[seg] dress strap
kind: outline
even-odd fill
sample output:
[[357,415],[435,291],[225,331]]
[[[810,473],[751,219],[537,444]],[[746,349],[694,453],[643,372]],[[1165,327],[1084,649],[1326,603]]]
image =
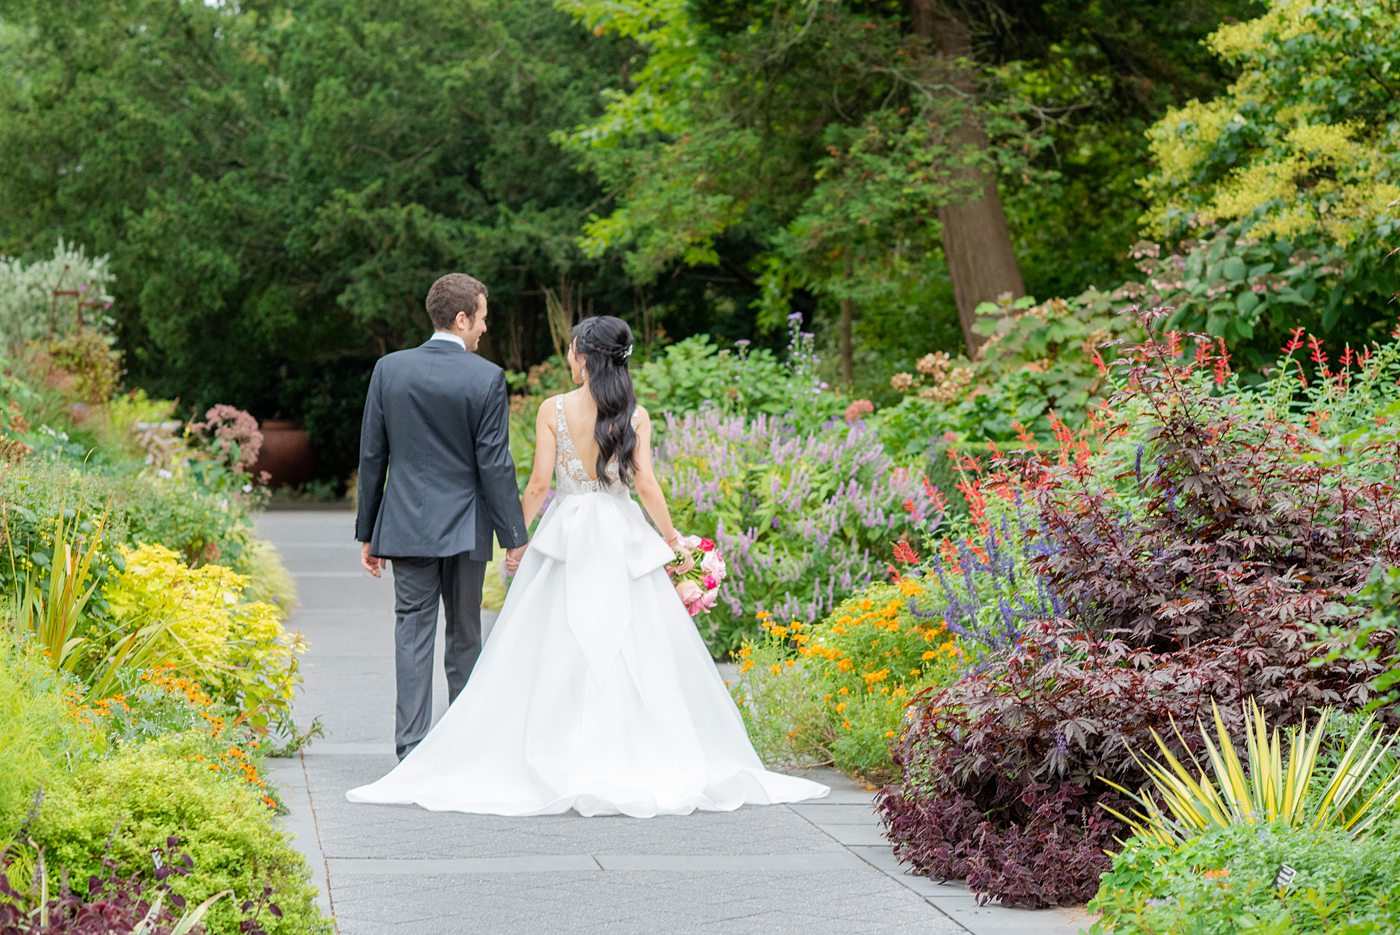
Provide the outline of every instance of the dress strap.
[[560,432],[567,432],[567,427],[564,412],[563,398],[561,394],[555,397],[556,423],[556,429]]

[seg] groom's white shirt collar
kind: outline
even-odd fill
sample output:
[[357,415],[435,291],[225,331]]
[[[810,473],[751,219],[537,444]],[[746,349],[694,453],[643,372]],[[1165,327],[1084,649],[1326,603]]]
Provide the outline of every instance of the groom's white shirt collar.
[[436,332],[431,336],[430,340],[435,340],[455,342],[464,350],[466,350],[465,340],[458,335],[446,332]]

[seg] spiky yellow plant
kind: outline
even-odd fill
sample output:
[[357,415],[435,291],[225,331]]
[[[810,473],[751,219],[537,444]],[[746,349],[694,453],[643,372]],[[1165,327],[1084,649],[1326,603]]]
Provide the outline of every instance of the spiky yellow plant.
[[1109,781],[1139,806],[1129,816],[1107,808],[1130,827],[1135,835],[1172,848],[1212,828],[1246,824],[1282,824],[1292,827],[1339,827],[1361,836],[1400,802],[1400,766],[1391,755],[1400,732],[1373,731],[1371,717],[1361,725],[1328,776],[1317,763],[1330,713],[1324,710],[1313,723],[1304,722],[1287,733],[1287,760],[1278,728],[1270,731],[1258,706],[1251,698],[1244,709],[1243,761],[1213,702],[1214,738],[1204,724],[1199,724],[1209,768],[1190,752],[1185,763],[1175,755],[1157,732],[1152,732],[1163,759],[1149,760],[1133,755],[1151,779],[1148,786],[1136,793]]

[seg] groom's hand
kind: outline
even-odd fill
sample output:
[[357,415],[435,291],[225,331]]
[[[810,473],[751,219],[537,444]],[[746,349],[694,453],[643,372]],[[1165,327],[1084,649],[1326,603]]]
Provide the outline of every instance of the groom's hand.
[[505,565],[506,570],[509,574],[514,575],[519,567],[526,550],[525,546],[506,550]]
[[360,559],[362,567],[371,575],[377,578],[381,576],[385,563],[383,559],[370,554],[370,542],[361,543],[360,554]]

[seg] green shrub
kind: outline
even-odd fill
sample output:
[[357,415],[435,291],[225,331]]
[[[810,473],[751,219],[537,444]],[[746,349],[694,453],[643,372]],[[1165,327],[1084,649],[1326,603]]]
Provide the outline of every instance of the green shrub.
[[64,703],[62,692],[65,682],[32,651],[17,650],[6,643],[0,645],[0,765],[0,847],[14,835],[31,805],[36,791],[69,762],[83,759],[96,749],[97,736],[80,728]]
[[[796,373],[768,350],[725,349],[713,344],[707,335],[698,335],[670,345],[656,358],[633,370],[638,400],[652,412],[686,413],[711,405],[727,412],[756,413],[785,416],[793,412],[808,416],[806,428],[815,428],[841,412],[845,402],[831,394],[812,394],[812,379]],[[813,410],[808,398],[815,395],[821,397]]]
[[[48,544],[59,515],[94,517],[107,512],[108,520],[102,551],[114,562],[116,544],[157,544],[172,548],[189,564],[214,561],[237,565],[253,537],[246,507],[238,498],[203,491],[187,472],[132,472],[117,467],[105,471],[89,470],[50,456],[31,456],[0,475],[0,589],[12,586],[13,578],[5,543],[14,550],[17,559],[30,559],[43,565],[49,557]],[[111,573],[110,562],[94,562],[94,575],[104,583]],[[106,615],[99,596],[94,612],[99,616]]]
[[[100,590],[114,572],[113,562],[120,562],[116,547],[128,536],[125,516],[109,508],[108,489],[100,478],[86,477],[66,464],[34,456],[0,473],[0,593],[15,593],[18,579],[32,568],[48,568],[53,559],[53,546],[59,525],[75,526],[78,540],[97,535],[96,554],[91,566],[92,577],[100,585],[88,612],[101,616],[107,612]],[[95,520],[106,514],[106,521],[99,527]]]
[[[1098,933],[1192,933],[1196,935],[1238,935],[1242,933],[1367,933],[1400,931],[1400,896],[1394,885],[1400,874],[1400,841],[1393,832],[1357,839],[1343,830],[1270,826],[1237,826],[1212,830],[1175,851],[1132,838],[1104,877],[1089,910],[1102,915],[1091,931]],[[1273,886],[1282,864],[1297,872],[1285,890]]]
[[240,919],[237,906],[247,899],[256,900],[267,885],[283,914],[279,919],[263,914],[262,922],[269,935],[304,935],[329,929],[318,910],[309,870],[284,833],[269,820],[268,809],[255,793],[223,781],[209,763],[168,755],[157,746],[144,745],[126,750],[108,761],[84,764],[51,786],[33,831],[36,842],[44,847],[51,866],[65,868],[79,891],[91,875],[101,873],[101,860],[108,843],[119,873],[148,867],[150,851],[176,836],[195,863],[191,875],[172,879],[171,888],[195,905],[221,890],[232,889],[236,899],[218,903],[206,918],[209,933],[236,933]]
[[253,537],[246,506],[240,499],[205,491],[190,473],[178,470],[171,475],[127,474],[111,478],[107,482],[113,494],[114,511],[121,513],[128,528],[129,541],[135,544],[159,544],[177,551],[187,563],[218,562],[237,565]]

